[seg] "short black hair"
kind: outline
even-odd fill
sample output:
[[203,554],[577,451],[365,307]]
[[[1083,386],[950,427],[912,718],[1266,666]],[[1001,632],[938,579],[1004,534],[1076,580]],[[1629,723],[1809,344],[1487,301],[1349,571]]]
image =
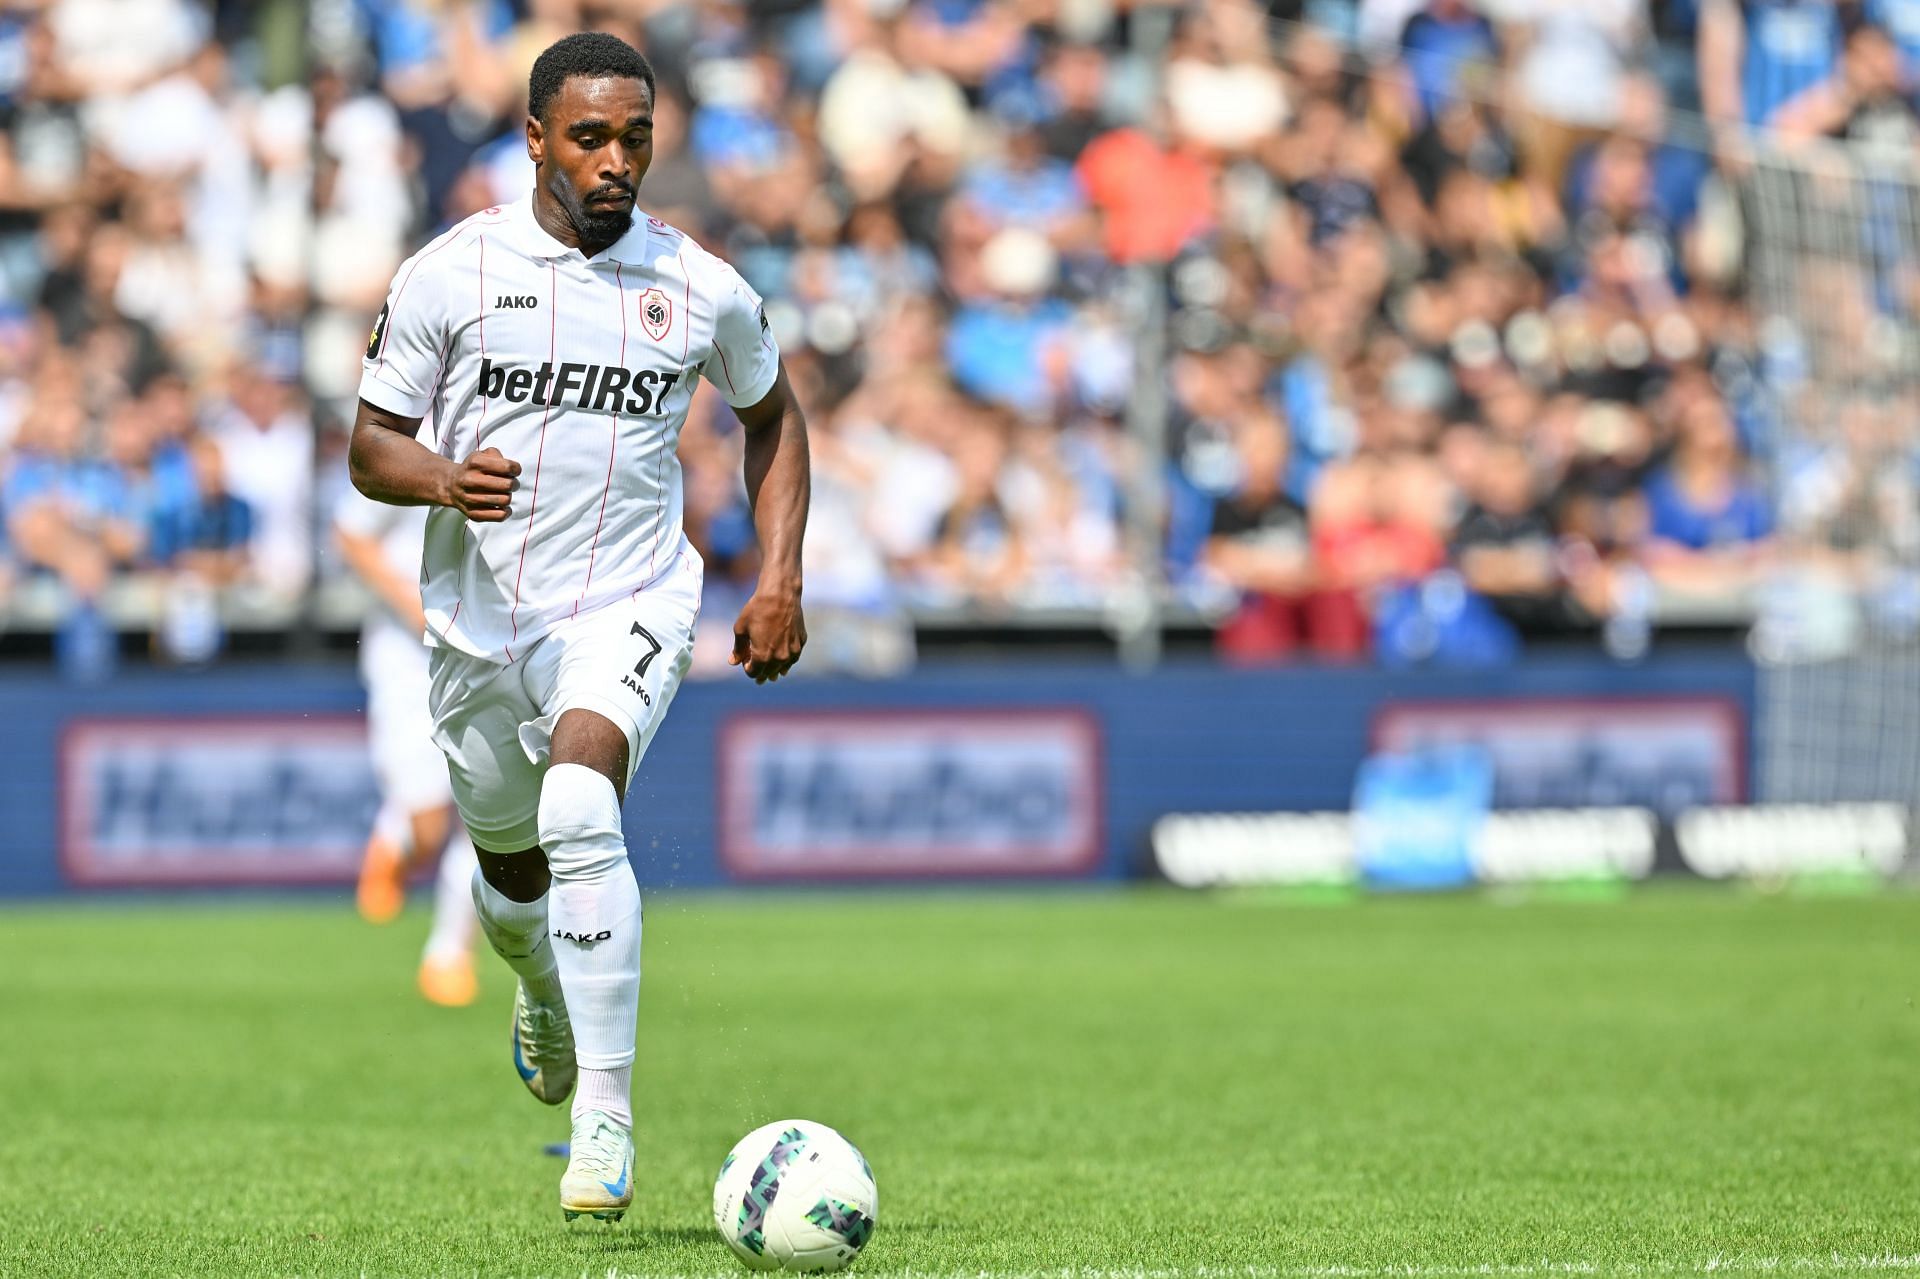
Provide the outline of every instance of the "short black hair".
[[606,33],[589,32],[570,35],[558,40],[539,55],[532,68],[529,79],[528,108],[531,114],[545,123],[548,108],[566,80],[575,77],[601,78],[614,77],[639,79],[646,85],[651,100],[656,91],[656,78],[652,66],[640,52],[618,37]]

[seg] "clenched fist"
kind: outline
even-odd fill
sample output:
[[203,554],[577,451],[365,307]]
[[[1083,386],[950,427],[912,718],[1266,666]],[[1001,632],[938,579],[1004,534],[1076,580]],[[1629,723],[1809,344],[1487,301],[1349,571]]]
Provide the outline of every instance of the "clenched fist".
[[502,522],[509,516],[511,494],[517,490],[521,467],[493,447],[474,452],[449,473],[442,504],[457,509],[472,522]]
[[798,661],[807,640],[807,635],[798,591],[758,591],[749,599],[736,622],[730,664],[743,667],[746,674],[758,684],[778,680]]

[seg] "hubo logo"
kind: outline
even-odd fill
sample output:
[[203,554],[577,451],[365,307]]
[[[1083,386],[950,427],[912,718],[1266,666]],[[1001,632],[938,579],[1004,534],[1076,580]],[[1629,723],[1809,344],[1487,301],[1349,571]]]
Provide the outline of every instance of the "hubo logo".
[[69,881],[83,885],[240,884],[352,881],[379,796],[360,716],[287,716],[189,717],[160,722],[111,718],[74,719],[61,744],[62,865]]
[[720,824],[722,863],[738,877],[873,875],[1085,874],[1097,865],[1102,849],[1098,726],[1075,710],[1007,710],[865,713],[746,714],[727,723],[720,744]]
[[678,372],[664,373],[649,369],[632,372],[619,367],[567,362],[555,366],[545,361],[535,368],[502,365],[483,358],[479,379],[479,393],[483,399],[549,406],[568,404],[591,413],[605,411],[635,415],[665,412],[669,397],[682,375]]
[[1401,752],[1470,744],[1488,753],[1494,768],[1494,807],[1506,809],[1645,807],[1668,819],[1701,804],[1735,802],[1744,798],[1745,725],[1739,705],[1722,697],[1658,697],[1625,700],[1532,698],[1401,704],[1386,706],[1374,724],[1374,746],[1381,750]]
[[557,938],[581,944],[591,944],[603,941],[610,940],[613,935],[612,930],[603,930],[596,933],[574,933],[556,929],[552,935]]
[[532,309],[538,307],[537,298],[533,295],[502,295],[497,298],[496,309]]

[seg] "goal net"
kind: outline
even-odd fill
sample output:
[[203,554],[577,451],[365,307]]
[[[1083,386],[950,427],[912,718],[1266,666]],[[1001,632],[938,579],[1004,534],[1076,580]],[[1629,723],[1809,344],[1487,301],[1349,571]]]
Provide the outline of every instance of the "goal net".
[[1754,393],[1772,429],[1768,453],[1778,517],[1778,560],[1767,576],[1751,644],[1760,669],[1756,729],[1758,799],[1774,802],[1894,801],[1920,806],[1920,434],[1920,179],[1909,141],[1905,145],[1837,144],[1761,151],[1744,180],[1748,280],[1758,355]]

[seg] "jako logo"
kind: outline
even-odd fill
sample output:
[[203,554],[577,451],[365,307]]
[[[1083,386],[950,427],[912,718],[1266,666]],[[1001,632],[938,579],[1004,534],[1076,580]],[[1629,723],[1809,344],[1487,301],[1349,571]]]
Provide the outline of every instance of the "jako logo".
[[552,935],[557,938],[583,944],[590,944],[611,939],[613,933],[609,930],[605,930],[591,934],[577,934],[555,929]]
[[540,405],[553,405],[570,402],[582,410],[640,415],[666,412],[668,398],[681,376],[679,372],[661,373],[651,369],[634,372],[619,367],[565,362],[555,366],[547,361],[534,368],[504,366],[482,359],[479,392],[482,398]]
[[496,309],[531,309],[537,307],[537,298],[533,295],[501,295],[497,300]]

